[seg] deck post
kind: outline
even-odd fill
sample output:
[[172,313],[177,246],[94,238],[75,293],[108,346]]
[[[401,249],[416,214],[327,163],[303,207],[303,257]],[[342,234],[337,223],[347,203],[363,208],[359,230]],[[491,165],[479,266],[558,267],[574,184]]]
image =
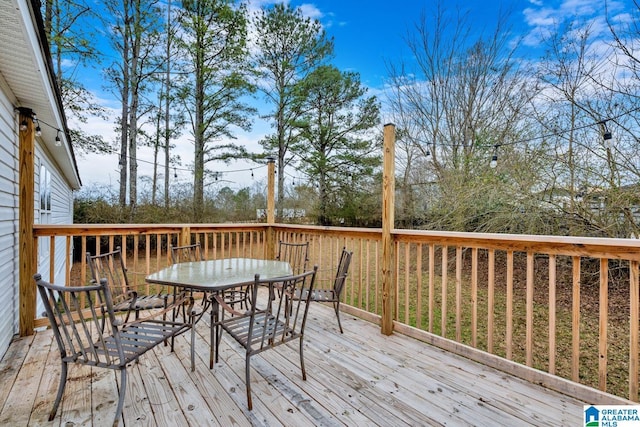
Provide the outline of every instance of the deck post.
[[21,336],[33,335],[36,306],[36,287],[33,279],[36,263],[36,247],[33,229],[35,204],[34,200],[35,182],[35,171],[34,156],[35,136],[33,124],[33,112],[26,108],[20,108],[19,123],[21,129],[26,123],[26,129],[19,130],[19,273],[19,330]]
[[275,222],[275,158],[270,157],[267,164],[268,168],[268,176],[267,207],[267,226],[268,224],[266,235],[266,259],[274,259],[276,255],[275,231],[273,225]]
[[189,226],[185,226],[183,227],[182,227],[180,235],[179,240],[177,243],[178,246],[186,246],[191,244],[191,233],[190,228]]
[[393,292],[395,288],[393,281],[394,279],[393,269],[394,263],[394,245],[391,233],[394,228],[394,218],[395,166],[395,124],[385,124],[384,129],[383,155],[382,208],[382,306],[381,331],[383,335],[391,335],[393,331],[393,314],[392,309],[395,296]]

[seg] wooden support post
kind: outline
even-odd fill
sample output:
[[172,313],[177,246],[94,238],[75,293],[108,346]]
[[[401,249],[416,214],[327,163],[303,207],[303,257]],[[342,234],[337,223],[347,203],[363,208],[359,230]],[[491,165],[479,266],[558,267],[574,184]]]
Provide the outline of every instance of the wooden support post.
[[390,335],[393,331],[393,302],[396,297],[394,294],[394,276],[393,272],[394,260],[394,243],[391,233],[394,228],[394,220],[395,164],[395,125],[391,124],[384,125],[383,168],[383,178],[382,187],[383,191],[382,200],[382,308],[381,331],[384,335]]
[[182,228],[177,246],[187,246],[191,244],[191,233],[189,225]]
[[19,272],[19,303],[20,307],[19,318],[19,328],[21,336],[32,335],[33,333],[36,308],[36,287],[33,278],[36,266],[36,247],[33,230],[35,204],[34,200],[35,176],[34,152],[35,140],[32,111],[28,109],[20,109],[19,124],[26,123],[26,130],[19,130]]
[[274,259],[276,255],[275,231],[273,225],[275,222],[275,159],[269,157],[268,162],[268,179],[267,208],[267,223],[268,225],[266,235],[266,259]]

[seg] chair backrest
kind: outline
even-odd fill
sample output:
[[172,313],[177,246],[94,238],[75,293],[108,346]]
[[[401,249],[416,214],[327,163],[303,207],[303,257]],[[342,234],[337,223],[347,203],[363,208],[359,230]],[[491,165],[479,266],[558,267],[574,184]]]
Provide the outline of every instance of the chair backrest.
[[[280,345],[303,336],[309,307],[310,296],[314,286],[317,270],[317,266],[312,270],[296,275],[272,279],[260,279],[258,274],[250,290],[254,303],[250,309],[250,321],[248,325],[248,336],[253,337],[247,344],[247,349],[254,353],[260,352],[268,348]],[[258,298],[258,289],[269,289],[268,297]],[[297,294],[307,294],[306,300],[300,299],[296,300],[292,297]]]
[[339,298],[345,283],[353,253],[353,252],[348,251],[345,246],[342,251],[338,265],[336,275],[334,282],[334,288],[335,298]]
[[180,263],[184,262],[203,261],[204,259],[201,249],[200,242],[191,245],[179,246],[171,246],[169,251],[172,264]]
[[278,252],[276,259],[282,261],[286,261],[291,265],[293,274],[300,274],[306,271],[308,259],[308,254],[309,242],[301,243],[294,243],[279,241]]
[[127,275],[127,270],[123,260],[120,246],[114,250],[103,254],[95,255],[91,255],[88,251],[86,254],[87,263],[90,270],[93,282],[97,284],[103,279],[106,279],[114,304],[118,304],[122,301],[130,298],[130,291],[132,291]]
[[[108,284],[103,277],[99,282],[88,286],[57,286],[42,280],[41,275],[37,273],[34,277],[63,360],[67,362],[74,362],[115,369],[124,365],[127,361],[121,342]],[[103,311],[96,308],[96,303],[107,308],[104,314],[107,318],[106,322],[102,321]]]

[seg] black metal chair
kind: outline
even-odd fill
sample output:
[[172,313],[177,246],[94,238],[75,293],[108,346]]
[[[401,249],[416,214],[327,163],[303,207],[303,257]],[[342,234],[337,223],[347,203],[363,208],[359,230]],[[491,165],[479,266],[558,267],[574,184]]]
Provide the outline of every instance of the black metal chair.
[[[300,364],[302,373],[302,379],[306,381],[306,374],[303,355],[303,344],[304,332],[309,306],[309,298],[305,301],[301,299],[293,300],[292,296],[297,293],[310,295],[314,285],[317,269],[317,265],[313,270],[301,274],[272,279],[260,279],[259,275],[255,275],[255,281],[249,287],[251,303],[248,311],[243,313],[236,311],[230,306],[224,302],[223,298],[216,296],[222,310],[218,325],[240,344],[245,350],[245,375],[248,409],[252,410],[252,402],[250,382],[250,360],[252,356],[275,347],[299,339]],[[220,342],[218,338],[216,345],[216,355]]]
[[[42,280],[41,275],[37,273],[34,277],[60,352],[62,367],[58,391],[49,416],[49,422],[54,419],[65,390],[69,363],[75,363],[120,371],[119,396],[113,426],[118,425],[122,413],[127,385],[127,365],[136,360],[142,355],[164,341],[191,329],[191,356],[192,370],[194,363],[194,350],[193,341],[195,333],[192,323],[145,318],[123,323],[116,315],[114,303],[107,280],[103,278],[97,283],[87,286],[57,286]],[[193,306],[193,300],[188,299],[187,303]],[[100,310],[97,306],[105,308]]]
[[276,258],[277,260],[289,262],[292,268],[293,274],[299,274],[307,270],[309,242],[299,243],[294,243],[279,241],[278,248],[278,252]]
[[[353,252],[348,251],[346,248],[343,248],[341,253],[333,283],[330,288],[322,288],[317,286],[311,293],[310,298],[311,301],[323,302],[327,303],[329,302],[333,304],[337,319],[340,332],[343,333],[343,329],[341,325],[339,305],[342,291],[344,287]],[[306,300],[309,296],[304,293],[294,295],[294,299],[302,299]]]
[[[191,245],[177,246],[171,246],[170,249],[171,262],[174,263],[200,261],[204,261],[204,256],[202,253],[200,244],[199,242]],[[248,305],[248,297],[247,288],[239,286],[239,287],[224,291],[225,302],[232,306],[239,304],[241,309]]]

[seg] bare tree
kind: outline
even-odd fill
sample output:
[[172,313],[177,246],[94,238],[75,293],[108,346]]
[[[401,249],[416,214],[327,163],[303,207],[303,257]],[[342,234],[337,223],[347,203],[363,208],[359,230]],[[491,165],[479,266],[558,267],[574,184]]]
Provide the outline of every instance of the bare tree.
[[141,99],[150,78],[161,69],[162,60],[158,58],[155,51],[160,39],[160,11],[157,6],[158,0],[109,0],[104,3],[107,13],[108,25],[112,28],[111,43],[119,58],[106,70],[108,78],[119,97],[121,104],[121,112],[118,125],[120,133],[119,139],[120,149],[120,184],[119,199],[122,206],[127,204],[127,184],[129,188],[128,198],[131,210],[134,211],[137,201],[137,143],[140,117],[144,114],[140,110]]
[[553,154],[553,165],[542,178],[547,184],[548,203],[564,217],[567,233],[574,235],[592,235],[614,237],[628,237],[631,232],[638,234],[638,223],[633,212],[638,203],[635,185],[639,177],[637,162],[631,159],[638,154],[637,133],[637,111],[635,112],[637,84],[625,77],[624,66],[619,60],[620,47],[606,43],[608,34],[597,31],[598,27],[591,23],[575,21],[558,27],[546,39],[547,55],[540,63],[539,76],[544,96],[538,103],[540,124]]
[[[467,15],[457,11],[453,14],[440,3],[436,3],[432,16],[422,15],[420,20],[407,34],[406,43],[411,53],[411,61],[388,64],[391,86],[389,100],[393,109],[393,120],[403,132],[402,139],[413,146],[423,155],[406,166],[428,165],[428,175],[422,177],[429,192],[448,196],[437,199],[441,206],[429,206],[434,211],[451,212],[446,223],[433,224],[442,228],[454,227],[475,229],[482,228],[485,215],[482,210],[499,209],[501,204],[508,208],[508,201],[491,199],[495,193],[482,186],[482,182],[497,184],[501,181],[489,179],[496,174],[488,169],[489,159],[500,149],[501,155],[523,155],[527,153],[509,146],[527,132],[527,113],[536,91],[527,73],[520,69],[515,55],[519,46],[509,34],[508,13],[500,16],[494,29],[486,36],[473,31]],[[412,171],[404,169],[405,177],[412,177]],[[510,172],[505,168],[498,171],[501,175]],[[487,203],[479,203],[478,197],[483,197]],[[465,192],[473,197],[462,197]],[[412,185],[407,181],[405,187]]]

